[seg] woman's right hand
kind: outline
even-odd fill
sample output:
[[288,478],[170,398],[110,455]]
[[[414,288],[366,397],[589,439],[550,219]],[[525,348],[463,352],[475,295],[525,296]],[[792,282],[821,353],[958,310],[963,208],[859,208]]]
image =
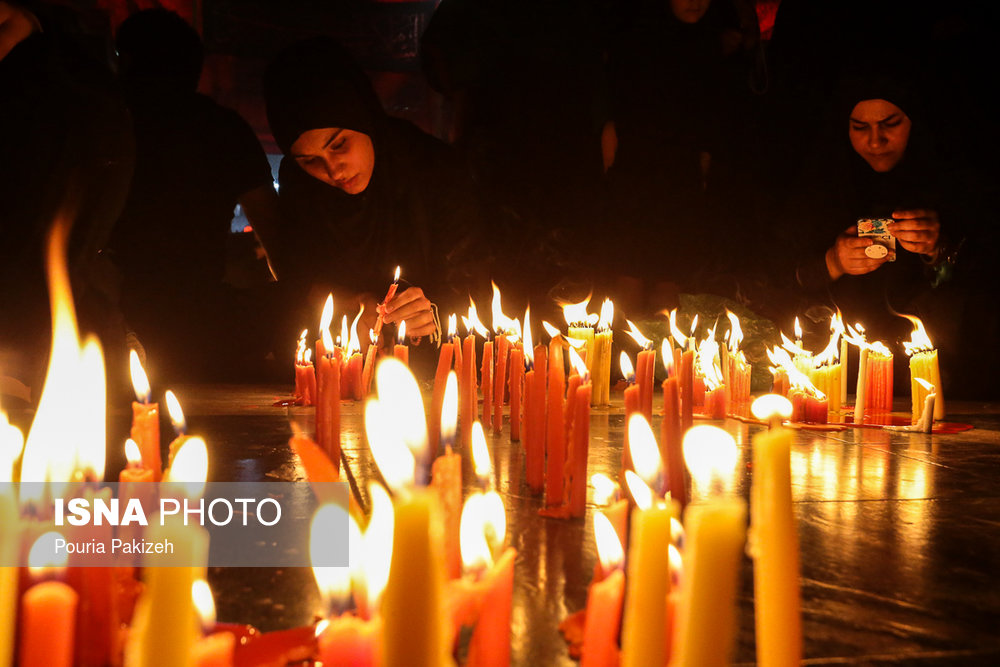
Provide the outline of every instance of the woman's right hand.
[[875,242],[869,238],[858,238],[857,233],[857,226],[851,226],[838,236],[834,244],[826,253],[826,264],[830,277],[835,281],[845,274],[860,275],[874,271],[887,261],[887,257],[876,259],[869,257],[865,254],[865,249]]

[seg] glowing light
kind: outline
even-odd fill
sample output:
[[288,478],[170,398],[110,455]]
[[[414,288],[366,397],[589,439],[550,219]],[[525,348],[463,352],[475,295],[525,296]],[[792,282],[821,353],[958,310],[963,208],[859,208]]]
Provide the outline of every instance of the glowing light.
[[80,357],[79,378],[82,390],[78,397],[78,407],[81,417],[80,421],[75,425],[78,433],[75,463],[77,471],[84,471],[92,479],[103,480],[105,471],[106,449],[106,411],[107,399],[104,358],[100,344],[96,338],[89,335],[84,342]]
[[587,379],[588,375],[586,364],[573,347],[570,347],[568,351],[569,353],[569,357],[570,365],[580,377],[582,383]]
[[378,399],[389,411],[393,420],[398,426],[400,434],[407,447],[412,453],[416,461],[423,462],[428,452],[428,441],[426,427],[426,418],[419,387],[416,380],[406,365],[392,356],[380,362],[376,368],[376,385],[378,393]]
[[495,282],[491,281],[493,293],[492,305],[493,330],[497,334],[516,336],[519,327],[516,322],[504,314],[502,309],[501,294],[499,289]]
[[64,540],[63,535],[56,531],[50,531],[41,535],[33,542],[28,555],[28,562],[29,570],[33,576],[40,577],[46,570],[67,567],[69,553],[67,549],[55,549],[56,540]]
[[349,347],[350,334],[347,322],[347,315],[345,314],[342,318],[341,333],[339,337],[339,345]]
[[203,495],[208,473],[208,456],[206,442],[201,437],[189,437],[179,448],[164,481],[181,490],[189,499],[198,498]]
[[361,306],[351,325],[347,348],[346,350],[348,357],[356,353],[360,353],[361,349],[360,339],[358,333],[358,324],[365,309],[364,304],[361,304]]
[[588,313],[587,308],[591,297],[589,294],[584,301],[576,303],[561,304],[565,321],[569,327],[592,327],[598,323],[600,317],[595,313]]
[[369,488],[372,510],[370,519],[364,535],[361,565],[363,572],[363,583],[369,616],[377,610],[389,576],[394,542],[394,507],[388,493],[381,485],[371,484]]
[[668,377],[672,376],[674,373],[674,360],[673,351],[669,339],[664,338],[661,344],[661,357],[663,365]]
[[401,267],[397,266],[395,270],[394,275],[393,281],[394,283],[398,283],[400,279],[401,273]]
[[801,341],[803,336],[803,332],[798,316],[796,316],[794,320],[794,326],[793,328],[795,335],[797,341]]
[[725,480],[731,477],[739,457],[739,452],[734,439],[729,433],[718,427],[707,425],[698,425],[689,429],[684,436],[682,445],[685,462],[696,485],[705,491],[710,490],[716,481],[720,481],[725,489]]
[[628,335],[639,345],[642,350],[651,350],[653,346],[653,341],[645,337],[633,322],[627,319],[626,322],[629,328]]
[[661,464],[659,452],[651,427],[643,414],[634,412],[630,417],[628,422],[629,448],[634,470],[648,486],[656,486]]
[[481,480],[490,478],[492,466],[483,428],[481,424],[477,419],[472,426],[472,435],[471,439],[472,447],[472,457],[476,476]]
[[601,306],[600,317],[597,324],[597,331],[601,332],[610,330],[612,326],[614,315],[614,307],[612,301],[607,297]]
[[767,394],[754,400],[751,406],[751,412],[756,419],[763,421],[769,421],[773,418],[790,419],[793,413],[793,405],[786,397],[774,394]]
[[124,449],[127,462],[129,466],[134,466],[139,465],[142,461],[141,452],[137,443],[133,439],[129,438],[126,441]]
[[186,433],[186,420],[181,405],[172,390],[165,391],[165,401],[170,419],[174,429],[178,434],[182,434]]
[[726,315],[730,322],[730,330],[728,338],[728,346],[730,351],[734,353],[738,351],[744,337],[740,321],[736,314],[726,309]]
[[821,400],[825,398],[825,394],[815,387],[808,377],[798,369],[786,350],[780,347],[776,347],[770,350],[765,350],[770,361],[777,367],[782,369],[787,375],[790,386],[800,389]]
[[529,370],[531,362],[529,360],[533,353],[534,344],[531,330],[530,317],[530,306],[527,306],[525,312],[524,324],[522,329],[523,335],[523,341],[524,357],[525,363],[529,365]]
[[620,566],[624,559],[624,553],[620,539],[609,519],[602,512],[595,512],[593,516],[593,525],[598,558],[603,571],[607,573]]
[[138,402],[143,403],[149,403],[151,391],[149,381],[136,351],[132,348],[129,352],[130,372],[133,388]]
[[902,343],[907,356],[911,356],[916,353],[933,350],[934,347],[927,333],[921,320],[917,317],[904,314],[900,315],[907,319],[913,324],[914,328],[912,332],[910,341],[903,341]]
[[506,514],[501,498],[494,492],[470,494],[464,505],[460,521],[460,550],[464,567],[468,569],[476,569],[490,567],[494,561],[494,553],[502,544],[506,535]]
[[[319,507],[313,517],[310,529],[310,557],[313,564],[313,573],[327,609],[345,609],[350,598],[352,580],[349,566],[317,566],[317,562],[329,562],[337,547],[334,527],[343,526],[345,522],[350,526],[352,522],[343,507],[335,503],[326,503]],[[356,536],[349,529],[348,544],[360,539],[360,530]],[[354,530],[358,530],[355,523]]]
[[683,349],[686,348],[688,336],[679,329],[677,322],[677,309],[672,309],[669,314],[669,322],[671,334],[673,336],[675,343]]
[[485,339],[489,339],[489,331],[478,318],[478,312],[475,304],[470,295],[470,305],[468,311],[468,317],[466,323],[466,327],[470,332],[474,331]]
[[542,325],[545,330],[551,339],[561,335],[560,330],[549,323],[543,319]]
[[631,470],[626,470],[624,475],[626,485],[633,500],[637,508],[641,510],[646,510],[652,508],[654,501],[653,493],[648,485],[643,481],[641,477]]
[[450,340],[454,338],[457,334],[457,317],[455,313],[451,313],[448,318],[448,339]]
[[706,389],[710,390],[714,390],[723,385],[723,378],[720,365],[718,344],[709,336],[700,343],[697,351],[696,360],[700,371],[704,378]]
[[699,314],[695,314],[692,320],[690,328],[690,333],[691,337],[695,337],[697,331],[699,318]]
[[617,499],[619,492],[619,486],[609,477],[603,473],[596,473],[590,477],[593,488],[593,500],[596,505],[601,506],[605,506],[609,505]]
[[623,350],[620,355],[620,368],[624,379],[630,384],[635,382],[635,373],[633,365],[630,360],[629,355]]
[[332,293],[330,293],[325,302],[322,311],[320,321],[320,332],[328,330],[332,322],[334,313],[334,302]]
[[923,387],[923,388],[929,392],[935,392],[935,387],[933,384],[922,378],[917,377],[913,379]]
[[406,335],[406,325],[405,321],[399,323],[397,334],[397,342],[402,345],[405,341]]
[[839,359],[839,349],[840,339],[844,332],[843,322],[838,311],[831,319],[831,337],[827,346],[824,350],[814,357],[813,362],[814,367],[819,367],[823,365],[836,363]]
[[200,622],[202,628],[208,629],[213,627],[216,622],[216,608],[213,595],[211,589],[208,584],[204,579],[197,579],[192,584],[191,590],[192,600],[198,615]]

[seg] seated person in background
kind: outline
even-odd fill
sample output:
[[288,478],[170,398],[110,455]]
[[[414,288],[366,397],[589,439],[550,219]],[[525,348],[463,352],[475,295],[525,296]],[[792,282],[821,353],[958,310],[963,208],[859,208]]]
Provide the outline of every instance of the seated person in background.
[[[915,85],[895,71],[888,75],[875,70],[892,58],[874,58],[861,64],[867,69],[846,75],[842,85],[828,151],[815,156],[815,166],[804,175],[808,184],[797,193],[778,227],[782,238],[773,240],[772,251],[788,255],[775,259],[775,266],[795,264],[780,282],[792,281],[806,299],[831,301],[842,309],[849,323],[861,321],[868,329],[870,340],[896,341],[909,339],[910,324],[895,313],[911,313],[922,317],[942,355],[942,373],[955,369],[961,348],[959,328],[970,307],[988,314],[970,298],[976,269],[972,263],[955,265],[957,252],[975,232],[977,220],[974,182],[936,157],[928,128],[924,123]],[[857,233],[862,219],[886,219],[889,232],[895,237],[895,256]],[[897,373],[905,366],[905,355],[898,354]]]
[[[467,298],[464,291],[449,293],[447,289],[466,290],[472,278],[463,270],[482,217],[471,184],[448,146],[407,122],[386,115],[366,75],[346,51],[330,38],[317,38],[291,46],[276,57],[265,74],[264,87],[268,118],[276,142],[284,154],[279,173],[279,195],[285,220],[278,258],[279,271],[292,285],[298,298],[308,296],[310,312],[318,313],[327,292],[332,291],[339,314],[365,305],[365,314],[358,327],[362,340],[375,321],[377,305],[398,264],[411,287],[401,290],[385,308],[385,323],[406,322],[407,335],[437,339],[439,326],[430,298],[451,303]],[[315,314],[302,321],[314,322]]]
[[116,37],[120,77],[134,121],[136,148],[135,172],[125,209],[113,233],[113,251],[124,276],[121,305],[127,321],[149,353],[149,364],[167,371],[202,372],[202,379],[231,377],[231,369],[246,367],[248,359],[227,359],[254,339],[249,307],[240,307],[236,290],[223,283],[227,241],[235,207],[239,202],[267,250],[278,225],[278,202],[267,157],[249,125],[235,112],[196,92],[204,58],[199,34],[179,16],[163,9],[140,11],[122,23]]

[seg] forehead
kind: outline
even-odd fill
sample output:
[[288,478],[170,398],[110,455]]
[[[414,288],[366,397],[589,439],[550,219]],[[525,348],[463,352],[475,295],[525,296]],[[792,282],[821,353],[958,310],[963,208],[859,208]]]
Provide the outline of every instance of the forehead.
[[308,130],[302,133],[291,146],[293,153],[300,155],[317,154],[322,152],[327,142],[336,134],[341,131],[340,128],[320,128]]
[[866,122],[877,122],[885,119],[895,114],[903,114],[904,112],[897,106],[891,102],[883,99],[870,99],[858,102],[853,109],[850,115],[851,119]]

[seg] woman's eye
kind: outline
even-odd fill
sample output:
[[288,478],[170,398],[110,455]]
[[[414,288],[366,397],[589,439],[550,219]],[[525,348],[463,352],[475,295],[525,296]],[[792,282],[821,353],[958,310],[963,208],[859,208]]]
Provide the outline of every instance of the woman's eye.
[[901,122],[900,120],[892,120],[894,121],[889,121],[884,123],[885,128],[886,127],[893,128],[899,126]]
[[331,145],[331,149],[335,150],[339,150],[341,148],[345,145],[346,141],[345,139],[339,139],[338,141]]

